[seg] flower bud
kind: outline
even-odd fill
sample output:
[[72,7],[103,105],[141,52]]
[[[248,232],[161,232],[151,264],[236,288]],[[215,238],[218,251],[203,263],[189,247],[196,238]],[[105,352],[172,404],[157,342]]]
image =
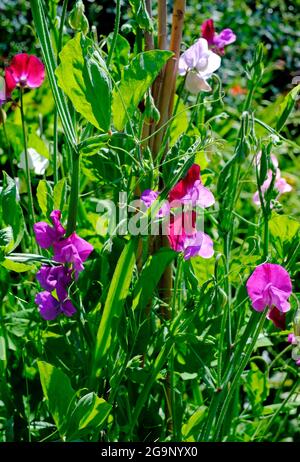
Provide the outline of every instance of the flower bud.
[[0,106],[0,126],[6,122],[6,113]]
[[68,21],[71,28],[76,31],[80,31],[85,35],[88,33],[89,29],[89,24],[87,19],[84,13],[85,12],[85,8],[83,3],[82,0],[77,0],[73,8],[70,13]]

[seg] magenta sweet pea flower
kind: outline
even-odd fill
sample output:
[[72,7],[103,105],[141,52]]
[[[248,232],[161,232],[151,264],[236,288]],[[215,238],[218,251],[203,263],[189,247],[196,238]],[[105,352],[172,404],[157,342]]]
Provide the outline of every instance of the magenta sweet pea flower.
[[212,19],[207,19],[201,26],[201,36],[207,40],[209,46],[215,51],[219,54],[224,54],[224,47],[236,41],[236,36],[231,29],[227,28],[223,30],[218,34],[215,32],[214,23]]
[[53,245],[54,243],[59,241],[64,235],[66,231],[60,222],[61,214],[60,210],[55,210],[50,213],[50,218],[54,226],[50,226],[47,222],[41,222],[35,223],[33,227],[37,242],[41,248],[45,248],[46,249]]
[[[148,190],[143,191],[140,198],[147,208],[149,208],[158,197],[160,193],[156,191],[150,189],[146,189]],[[168,216],[170,212],[170,206],[168,202],[166,201],[165,200],[162,206],[159,210],[156,217],[161,218],[165,216]]]
[[57,295],[60,300],[64,300],[67,296],[67,286],[71,283],[72,279],[72,270],[64,266],[61,265],[52,267],[50,266],[42,266],[36,275],[36,277],[40,284],[43,289],[50,292],[56,290]]
[[74,232],[67,238],[53,243],[54,253],[54,260],[61,263],[72,263],[75,270],[76,277],[78,273],[84,269],[83,264],[87,259],[93,250],[93,246],[83,239],[81,238]]
[[252,302],[253,308],[257,311],[262,311],[267,307],[269,307],[268,318],[278,327],[283,329],[285,325],[285,314],[290,308],[290,304],[288,301],[292,291],[292,285],[290,277],[287,271],[281,266],[277,264],[265,263],[257,267],[249,278],[246,285],[248,294]]
[[178,252],[183,252],[184,258],[186,260],[195,256],[200,256],[204,258],[210,258],[214,255],[213,242],[210,237],[201,231],[197,231],[195,227],[196,214],[193,210],[192,212],[184,212],[171,217],[171,219],[167,229],[167,236],[172,249]]
[[54,320],[59,314],[63,314],[70,317],[76,312],[76,310],[72,303],[70,299],[66,299],[62,301],[56,299],[49,291],[44,291],[37,294],[35,298],[35,301],[39,308],[40,313],[43,318],[48,321]]
[[10,82],[14,83],[14,87],[19,86],[24,87],[35,88],[40,87],[44,80],[45,76],[45,70],[44,65],[40,59],[33,55],[29,55],[25,53],[21,53],[14,56],[12,60],[10,65],[6,69],[6,73],[8,76]]
[[214,204],[215,200],[213,195],[207,188],[203,186],[200,176],[200,166],[194,163],[189,170],[184,178],[178,182],[174,188],[170,191],[169,196],[169,201],[172,206],[176,206],[176,203],[181,204],[189,204],[193,206],[197,205],[203,208],[209,207]]
[[201,91],[211,91],[211,88],[207,81],[211,76],[221,65],[221,58],[212,51],[208,49],[208,42],[203,38],[201,38],[189,48],[180,56],[178,70],[179,75],[186,76],[185,83],[185,87],[189,92],[197,94]]

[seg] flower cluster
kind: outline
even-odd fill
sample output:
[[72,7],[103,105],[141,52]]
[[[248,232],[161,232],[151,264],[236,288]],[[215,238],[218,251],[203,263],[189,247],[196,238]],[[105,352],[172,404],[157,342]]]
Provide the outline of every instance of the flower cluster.
[[10,99],[12,91],[17,87],[38,88],[43,83],[45,76],[45,69],[43,64],[40,59],[33,55],[29,55],[25,53],[21,53],[14,56],[9,66],[5,68],[5,78],[0,80],[0,105],[4,103]]
[[47,320],[54,320],[61,312],[68,316],[72,316],[76,311],[71,301],[68,296],[68,288],[71,283],[84,268],[83,264],[87,259],[93,250],[93,246],[73,232],[69,237],[64,238],[66,231],[61,222],[61,212],[55,209],[50,215],[52,226],[45,222],[39,222],[34,224],[34,230],[37,242],[41,248],[47,249],[53,247],[53,259],[55,263],[62,263],[57,266],[42,266],[37,275],[37,279],[44,291],[37,294],[35,301],[39,307],[40,313],[43,318]]
[[214,23],[212,19],[207,19],[201,26],[201,33],[202,37],[206,39],[210,47],[217,53],[223,55],[225,46],[229,45],[236,41],[236,36],[231,29],[227,28],[223,30],[218,34],[215,32]]
[[[214,252],[213,247],[213,242],[210,237],[203,232],[196,229],[196,212],[193,210],[181,212],[174,211],[171,216],[167,226],[167,235],[171,248],[178,252],[183,252],[185,260],[198,255],[204,258],[211,258]],[[183,179],[179,181],[169,193],[168,200],[159,211],[157,215],[159,217],[168,216],[171,210],[180,207],[189,205],[193,207],[197,206],[204,208],[211,206],[215,202],[213,194],[203,185],[200,176],[200,168],[198,164],[193,164]],[[142,193],[141,198],[146,207],[150,207],[153,202],[158,198],[159,192],[147,190]]]
[[265,263],[256,267],[256,268],[248,280],[246,285],[248,294],[252,302],[253,308],[257,311],[263,311],[267,306],[269,309],[267,316],[274,324],[277,327],[281,329],[285,329],[285,313],[290,310],[290,304],[288,300],[292,292],[292,283],[288,272],[281,266],[277,264]]
[[201,91],[210,92],[211,88],[207,81],[211,76],[221,65],[221,59],[219,55],[224,54],[224,47],[232,43],[236,40],[236,36],[231,29],[223,29],[220,34],[216,34],[214,27],[213,20],[209,19],[202,24],[201,29],[201,33],[202,37],[200,38],[180,56],[178,71],[179,75],[185,76],[185,88],[192,93],[197,94]]
[[[283,194],[292,190],[292,187],[287,182],[281,175],[277,158],[273,155],[271,155],[271,159],[275,173],[274,187],[277,192],[277,199]],[[270,168],[267,173],[267,178],[261,186],[261,192],[263,196],[267,192],[271,185],[273,177],[273,172]],[[256,191],[252,198],[255,205],[260,205],[259,191]],[[261,152],[259,152],[256,157],[257,164],[259,164],[261,157]]]

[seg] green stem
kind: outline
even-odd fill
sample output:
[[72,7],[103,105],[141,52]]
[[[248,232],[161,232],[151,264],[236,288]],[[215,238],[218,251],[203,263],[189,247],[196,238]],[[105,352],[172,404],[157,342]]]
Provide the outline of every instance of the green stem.
[[164,345],[162,349],[156,359],[154,363],[151,375],[145,383],[143,388],[139,396],[132,416],[130,432],[129,433],[129,438],[131,439],[133,431],[144,405],[147,400],[149,393],[158,374],[165,363],[168,356],[170,352],[173,347],[174,341],[172,338],[169,338]]
[[107,61],[107,67],[109,67],[113,54],[116,44],[119,28],[120,24],[121,8],[121,0],[116,0],[116,13],[114,29],[113,37],[111,45],[109,51]]
[[264,214],[264,247],[263,251],[264,257],[264,261],[267,260],[268,256],[269,242],[269,224],[268,215],[266,214]]
[[66,235],[68,236],[74,232],[76,228],[77,217],[78,205],[79,196],[80,180],[80,157],[78,152],[74,151],[73,155],[72,164],[72,173],[71,190],[69,203],[68,218]]
[[260,319],[256,330],[253,335],[252,340],[246,351],[244,357],[240,356],[241,360],[230,386],[229,390],[226,389],[226,394],[224,402],[219,415],[219,420],[218,418],[215,434],[214,441],[218,440],[221,432],[224,420],[234,392],[240,380],[242,374],[246,366],[250,359],[253,350],[257,341],[259,334],[263,327],[266,317],[266,310],[260,314]]
[[[54,134],[53,157],[53,167],[54,185],[56,185],[58,181],[58,112],[55,107],[54,116]],[[66,18],[68,2],[68,0],[64,0],[63,4],[61,17],[60,21],[60,25],[57,46],[57,59],[59,64],[59,54],[62,48],[63,34],[63,30]]]
[[57,53],[59,54],[62,48],[63,30],[66,18],[68,2],[68,0],[64,0],[60,22],[60,26],[58,39],[57,48]]
[[53,147],[53,171],[54,185],[56,185],[58,181],[58,164],[57,160],[58,154],[58,113],[56,109],[55,108],[54,117],[54,128]]
[[26,132],[25,121],[23,101],[23,91],[24,91],[22,87],[20,87],[20,106],[22,126],[23,136],[24,149],[25,159],[25,172],[28,194],[28,213],[30,229],[29,233],[32,238],[33,236],[33,225],[35,221],[35,217],[34,210],[32,190],[31,183],[31,179],[29,165],[29,159],[27,145],[27,137]]

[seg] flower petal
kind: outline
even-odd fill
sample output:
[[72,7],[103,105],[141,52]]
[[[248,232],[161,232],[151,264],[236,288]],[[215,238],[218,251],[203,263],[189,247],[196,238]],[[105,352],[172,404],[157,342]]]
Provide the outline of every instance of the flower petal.
[[39,87],[43,83],[45,76],[45,69],[44,65],[40,59],[33,55],[30,55],[28,60],[27,67],[27,84],[29,88],[35,88]]
[[45,291],[38,293],[35,298],[35,303],[38,305],[41,316],[46,320],[50,321],[56,318],[60,312],[60,303],[48,292]]

